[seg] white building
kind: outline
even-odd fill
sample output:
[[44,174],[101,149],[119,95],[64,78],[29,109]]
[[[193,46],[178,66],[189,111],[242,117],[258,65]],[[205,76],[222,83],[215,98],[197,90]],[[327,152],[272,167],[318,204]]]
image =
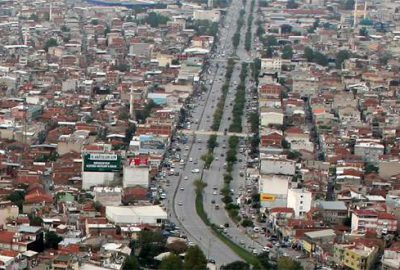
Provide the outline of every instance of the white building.
[[265,127],[269,127],[271,125],[283,125],[284,114],[282,109],[266,108],[260,108],[260,114],[261,122],[261,126]]
[[384,154],[384,147],[385,146],[380,143],[372,141],[367,141],[357,140],[357,141],[354,147],[354,154],[362,157],[364,161],[373,163],[377,163],[379,161],[379,157]]
[[295,217],[298,218],[304,217],[307,212],[310,211],[312,203],[312,193],[309,191],[302,189],[290,189],[288,190],[287,201],[287,207],[290,208],[294,209],[295,213]]
[[121,205],[122,195],[122,188],[118,187],[95,187],[93,191],[94,193],[94,201],[98,201],[99,202],[104,206],[117,206]]
[[295,173],[296,162],[293,160],[288,159],[284,156],[276,155],[261,155],[260,157],[261,161],[260,172],[263,174],[275,174],[290,175],[294,175]]
[[218,10],[195,10],[193,16],[194,19],[197,20],[208,20],[214,22],[219,22],[221,15],[220,11]]
[[288,192],[289,184],[291,177],[287,176],[279,175],[261,175],[259,182],[259,189],[261,206],[267,208],[282,207],[286,207],[287,203],[287,196]]
[[127,224],[146,224],[155,225],[160,224],[167,219],[167,214],[160,206],[156,205],[149,206],[106,206],[106,218],[111,222],[122,225]]
[[124,166],[123,173],[123,186],[124,188],[129,187],[139,186],[147,188],[149,185],[149,167],[145,166],[138,166],[134,167],[128,166]]
[[282,59],[280,58],[262,58],[261,61],[261,69],[262,73],[266,73],[277,72],[281,71],[282,65]]
[[82,174],[82,189],[87,190],[91,188],[91,187],[100,186],[107,186],[114,181],[115,177],[115,173],[113,172],[87,172],[83,171]]

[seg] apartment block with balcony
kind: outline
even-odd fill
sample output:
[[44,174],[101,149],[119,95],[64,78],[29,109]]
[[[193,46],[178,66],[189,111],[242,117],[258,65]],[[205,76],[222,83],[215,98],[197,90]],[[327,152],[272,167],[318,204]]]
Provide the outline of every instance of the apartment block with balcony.
[[353,232],[361,232],[363,233],[368,231],[375,232],[379,234],[384,234],[393,233],[397,231],[398,223],[396,216],[385,212],[377,212],[370,210],[356,210],[352,212],[351,223],[351,228]]

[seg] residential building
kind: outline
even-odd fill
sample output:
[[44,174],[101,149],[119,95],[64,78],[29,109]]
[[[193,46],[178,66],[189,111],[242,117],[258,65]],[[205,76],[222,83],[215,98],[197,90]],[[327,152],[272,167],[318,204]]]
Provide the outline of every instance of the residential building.
[[378,255],[379,249],[378,247],[368,247],[364,245],[360,244],[356,244],[352,243],[353,244],[334,244],[334,260],[337,265],[341,267],[345,267],[349,269],[356,270],[368,270],[372,269],[376,261]]
[[370,210],[353,210],[351,218],[351,227],[352,231],[357,232],[366,232],[370,231],[375,232],[379,234],[385,234],[397,232],[398,226],[397,220],[396,216],[385,212],[378,212]]
[[328,223],[329,224],[343,224],[343,222],[348,216],[348,211],[347,207],[343,201],[317,201],[316,203],[316,207],[321,214],[322,215],[322,219],[323,221]]
[[101,205],[106,206],[117,206],[121,205],[122,197],[122,188],[116,187],[96,187],[93,189],[94,197],[94,201],[98,201]]
[[381,262],[382,265],[381,270],[395,270],[400,269],[400,249],[398,248],[388,248],[384,250],[384,253],[382,257]]
[[378,164],[380,157],[384,154],[384,150],[385,146],[380,143],[371,141],[361,141],[357,140],[355,145],[354,148],[354,154],[358,156],[362,157],[365,162],[369,162],[371,163]]
[[294,209],[296,219],[297,218],[301,218],[305,216],[307,212],[309,212],[311,208],[312,202],[312,194],[310,191],[303,189],[290,189],[288,190],[287,201],[287,207],[290,208]]
[[271,175],[261,175],[261,178],[259,180],[259,190],[261,206],[266,208],[287,207],[287,199],[290,177],[281,175],[275,175],[269,174]]

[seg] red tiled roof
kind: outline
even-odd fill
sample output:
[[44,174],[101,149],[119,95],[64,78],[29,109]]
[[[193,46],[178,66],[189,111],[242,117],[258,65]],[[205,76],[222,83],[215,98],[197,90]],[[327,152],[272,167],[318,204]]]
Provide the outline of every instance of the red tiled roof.
[[9,244],[7,243],[12,243],[13,238],[15,234],[14,232],[4,231],[0,231],[0,243],[4,243]]
[[277,207],[273,208],[269,211],[272,213],[294,213],[294,210],[292,208],[284,207]]
[[363,210],[356,210],[352,212],[358,216],[378,216],[378,214],[374,211],[370,210],[366,210],[362,209]]
[[397,220],[396,216],[392,214],[385,212],[378,212],[378,219],[396,220]]

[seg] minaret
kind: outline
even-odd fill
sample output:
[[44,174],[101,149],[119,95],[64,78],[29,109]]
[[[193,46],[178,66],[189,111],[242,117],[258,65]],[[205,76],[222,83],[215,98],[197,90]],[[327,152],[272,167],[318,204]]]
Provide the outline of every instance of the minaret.
[[358,4],[358,0],[355,0],[353,15],[353,26],[355,29],[357,22],[357,14]]
[[363,18],[366,19],[367,13],[367,1],[365,0],[364,5],[364,7]]
[[130,95],[129,110],[129,114],[131,119],[134,119],[134,107],[133,103],[134,103],[133,93],[133,89],[131,86],[130,91]]
[[49,21],[51,22],[53,18],[51,17],[53,17],[52,14],[52,3],[50,3],[49,17]]
[[28,45],[29,32],[28,34],[28,32],[24,32],[23,36],[24,38],[24,45]]

